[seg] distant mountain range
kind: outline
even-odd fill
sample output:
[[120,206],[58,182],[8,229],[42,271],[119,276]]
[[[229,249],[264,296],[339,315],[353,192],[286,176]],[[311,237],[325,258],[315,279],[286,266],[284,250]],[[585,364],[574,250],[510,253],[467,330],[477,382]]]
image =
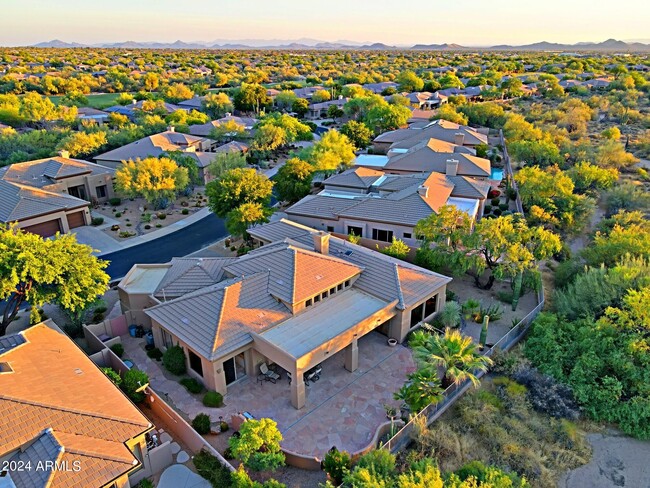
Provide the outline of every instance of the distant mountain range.
[[269,40],[258,39],[226,40],[221,39],[210,42],[186,42],[179,40],[173,43],[155,42],[142,42],[130,41],[90,45],[56,40],[35,44],[34,47],[51,48],[67,48],[90,47],[134,49],[282,49],[296,50],[307,49],[394,50],[473,51],[534,51],[541,52],[545,51],[602,52],[650,52],[650,44],[638,42],[627,42],[611,39],[599,43],[595,42],[581,42],[574,44],[566,44],[554,43],[545,41],[526,45],[504,45],[473,47],[450,43],[440,44],[418,44],[411,46],[393,46],[380,43],[361,43],[345,40],[329,42],[306,38],[294,40],[281,40],[277,39]]

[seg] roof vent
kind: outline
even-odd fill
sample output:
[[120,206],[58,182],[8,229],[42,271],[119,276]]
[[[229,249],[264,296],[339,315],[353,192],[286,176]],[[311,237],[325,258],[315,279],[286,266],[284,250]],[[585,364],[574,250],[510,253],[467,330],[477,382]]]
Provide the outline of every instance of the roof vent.
[[185,317],[182,317],[181,320],[182,323],[187,325],[189,324],[189,320]]
[[352,250],[348,250],[343,253],[347,256],[351,256],[353,253],[353,251]]
[[75,374],[79,375],[83,374],[83,371],[79,368],[75,368],[74,370]]
[[284,281],[280,279],[279,279],[275,281],[277,282],[276,283],[280,285],[283,285],[284,283]]
[[320,280],[324,277],[321,275],[317,275],[315,276],[316,280]]

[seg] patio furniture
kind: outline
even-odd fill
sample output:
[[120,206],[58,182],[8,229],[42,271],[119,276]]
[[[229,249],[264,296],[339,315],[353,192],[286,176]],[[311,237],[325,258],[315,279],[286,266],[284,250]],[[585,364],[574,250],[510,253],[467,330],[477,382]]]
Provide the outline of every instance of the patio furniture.
[[275,384],[276,380],[280,379],[280,375],[277,373],[270,370],[269,369],[266,363],[262,363],[260,366],[260,371],[267,379],[267,381],[270,381]]

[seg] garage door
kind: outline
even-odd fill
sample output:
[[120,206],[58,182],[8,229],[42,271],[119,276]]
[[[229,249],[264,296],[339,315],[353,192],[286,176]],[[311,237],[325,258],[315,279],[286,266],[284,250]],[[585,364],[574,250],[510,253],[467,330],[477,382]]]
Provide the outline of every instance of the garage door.
[[67,214],[68,225],[70,229],[78,227],[83,226],[85,225],[84,214],[83,210],[79,212],[71,213],[72,214]]
[[57,232],[61,232],[60,226],[59,219],[53,219],[55,220],[48,221],[23,228],[24,231],[30,232],[39,235],[43,237],[49,237],[53,235]]

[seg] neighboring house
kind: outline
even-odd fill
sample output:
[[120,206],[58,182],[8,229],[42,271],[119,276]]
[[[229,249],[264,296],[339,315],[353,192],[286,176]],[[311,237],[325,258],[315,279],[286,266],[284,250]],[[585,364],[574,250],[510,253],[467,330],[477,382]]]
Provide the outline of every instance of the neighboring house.
[[67,152],[62,152],[62,156],[14,164],[0,169],[0,222],[7,223],[16,222],[18,228],[46,237],[53,236],[56,232],[67,233],[73,228],[90,224],[90,214],[88,208],[91,202],[103,202],[114,196],[113,181],[114,170],[109,168],[79,160],[69,158]]
[[14,129],[11,126],[1,123],[0,124],[0,132],[7,129]]
[[363,88],[370,91],[375,94],[381,94],[385,90],[389,88],[393,88],[397,90],[399,85],[394,82],[380,82],[378,83],[370,83],[362,85]]
[[[133,100],[133,103],[125,106],[120,105],[116,105],[105,109],[106,112],[111,113],[118,113],[127,116],[130,120],[134,120],[139,115],[143,113],[143,104],[149,101],[145,100],[137,101]],[[163,102],[160,107],[164,113],[168,115],[179,110],[190,111],[190,108],[165,102]]]
[[[49,320],[21,332],[0,337],[0,450],[0,486],[15,488],[80,487],[99,487],[130,488],[129,476],[139,472],[148,461],[145,434],[154,428],[152,424],[66,334]],[[27,466],[30,462],[31,469],[6,469],[6,465]]]
[[80,107],[77,109],[78,113],[77,118],[81,121],[93,122],[99,125],[101,125],[107,121],[110,114],[107,112],[90,107]]
[[416,144],[405,151],[395,148],[391,148],[388,153],[389,158],[383,168],[384,172],[396,174],[431,172],[446,173],[449,161],[457,161],[457,175],[466,176],[482,179],[488,179],[491,175],[491,165],[490,160],[469,154],[454,151],[462,146],[452,146],[451,151],[447,142],[430,139]]
[[490,187],[489,182],[458,175],[458,160],[450,160],[446,165],[446,173],[433,172],[402,175],[389,174],[380,170],[358,167],[326,179],[322,184],[324,188],[318,195],[309,195],[285,210],[287,217],[291,220],[313,228],[346,235],[350,234],[380,242],[390,242],[395,238],[399,238],[412,247],[419,246],[414,229],[418,222],[436,212],[444,205],[454,205],[475,219],[480,218]]
[[[452,279],[317,231],[284,220],[251,229],[251,235],[265,246],[238,258],[179,258],[166,265],[135,265],[118,286],[123,309],[157,304],[137,311],[150,317],[155,345],[163,350],[178,343],[185,351],[189,375],[198,379],[209,389],[226,394],[231,384],[244,378],[259,378],[261,363],[275,364],[291,374],[291,404],[298,409],[305,405],[305,385],[303,373],[338,352],[345,354],[345,366],[351,373],[357,369],[359,353],[358,339],[374,330],[401,341],[424,320],[432,317],[444,306],[446,286]],[[149,302],[141,301],[146,292]]]
[[381,134],[373,140],[373,144],[375,152],[386,153],[394,143],[401,142],[412,141],[414,145],[424,140],[427,140],[432,138],[448,142],[460,146],[465,146],[474,147],[481,144],[487,144],[488,141],[487,134],[482,133],[475,129],[444,120],[440,119],[431,122],[420,128],[415,128],[399,129]]
[[328,117],[327,112],[330,106],[336,106],[342,109],[345,104],[350,99],[341,97],[341,98],[334,100],[327,101],[319,103],[314,103],[309,105],[309,109],[305,116],[306,118],[311,119],[319,119],[323,118]]
[[299,98],[310,100],[315,92],[323,90],[328,91],[328,89],[322,86],[318,85],[316,86],[307,86],[302,88],[298,88],[293,90],[294,94]]
[[201,111],[203,108],[203,101],[205,100],[205,96],[194,95],[194,97],[177,103],[177,106],[187,110],[194,110]]
[[160,157],[169,152],[180,151],[196,159],[199,170],[199,176],[205,179],[205,169],[214,158],[214,151],[217,146],[216,141],[203,137],[185,134],[176,132],[172,126],[167,131],[144,138],[121,147],[94,157],[97,163],[113,168],[118,168],[123,161],[142,159],[149,157]]
[[255,125],[258,121],[254,118],[248,117],[242,117],[230,115],[227,115],[219,119],[202,124],[193,125],[189,127],[189,133],[192,135],[204,137],[209,137],[213,129],[226,122],[233,121],[239,125],[244,127],[246,131],[251,136]]

